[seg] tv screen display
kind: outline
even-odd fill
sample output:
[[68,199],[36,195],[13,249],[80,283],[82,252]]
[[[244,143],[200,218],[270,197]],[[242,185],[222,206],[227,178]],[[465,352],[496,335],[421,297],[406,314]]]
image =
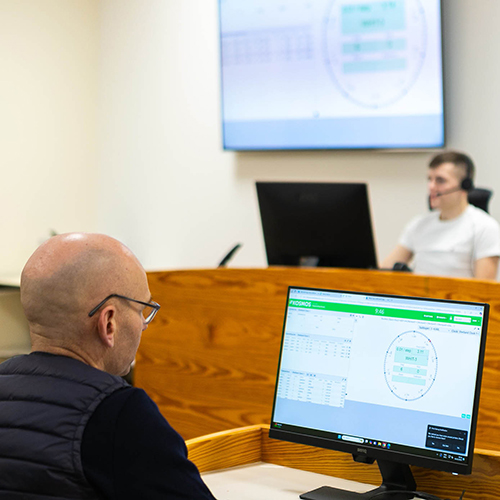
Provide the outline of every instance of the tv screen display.
[[223,140],[225,150],[417,148],[441,147],[445,144],[443,102],[441,0],[220,0],[220,27]]
[[459,473],[471,473],[488,314],[488,304],[295,287],[290,287],[288,293],[270,436],[291,441],[348,452],[367,460],[371,458],[383,463],[408,464]]

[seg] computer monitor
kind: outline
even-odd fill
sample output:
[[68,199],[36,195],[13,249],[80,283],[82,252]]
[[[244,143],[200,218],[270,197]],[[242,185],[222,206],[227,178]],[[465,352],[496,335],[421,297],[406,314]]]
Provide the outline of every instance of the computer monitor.
[[377,265],[366,183],[309,183],[257,182],[256,184],[268,265],[367,268],[376,268]]
[[[372,498],[392,500],[414,498],[411,493],[396,494],[395,490],[409,491],[417,489],[409,465],[463,474],[471,472],[489,308],[488,304],[342,291],[289,287],[277,379],[269,436],[273,438],[351,453],[356,461],[371,463],[376,459],[383,478],[382,487],[363,494],[323,487],[302,495],[303,500]],[[389,489],[394,493],[383,495]]]

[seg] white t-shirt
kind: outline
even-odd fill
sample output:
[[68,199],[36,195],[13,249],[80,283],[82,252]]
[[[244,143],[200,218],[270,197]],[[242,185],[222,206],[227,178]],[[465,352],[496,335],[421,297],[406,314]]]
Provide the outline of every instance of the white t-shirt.
[[408,249],[414,254],[413,269],[415,273],[420,274],[456,277],[473,277],[474,262],[479,259],[494,256],[500,256],[500,226],[496,220],[479,208],[469,205],[465,211],[458,217],[448,220],[440,220],[438,211],[415,218],[407,225],[400,239],[400,244]]

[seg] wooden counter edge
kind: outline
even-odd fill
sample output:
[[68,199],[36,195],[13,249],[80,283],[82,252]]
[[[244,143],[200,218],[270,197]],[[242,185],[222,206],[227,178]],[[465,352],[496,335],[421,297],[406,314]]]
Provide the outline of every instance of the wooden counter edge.
[[[349,454],[272,439],[268,437],[269,425],[262,424],[223,431],[192,439],[186,442],[190,460],[194,462],[201,472],[206,472],[240,466],[258,462],[265,462],[375,485],[380,483],[380,477],[377,465],[356,464]],[[451,474],[417,467],[412,467],[419,489],[446,498],[458,498],[464,488],[467,493],[466,498],[478,500],[491,500],[500,498],[500,452],[483,449],[475,449],[473,471],[471,475],[452,476]]]
[[206,435],[188,440],[186,443],[188,449],[189,459],[196,464],[200,472],[204,472],[238,466],[256,462],[262,461],[262,452],[261,448],[262,436],[268,432],[269,426],[263,425],[253,425]]

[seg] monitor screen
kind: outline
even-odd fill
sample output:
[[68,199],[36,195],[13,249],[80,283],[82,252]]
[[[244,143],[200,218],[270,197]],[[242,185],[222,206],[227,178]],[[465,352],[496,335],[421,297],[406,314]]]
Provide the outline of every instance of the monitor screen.
[[440,470],[467,474],[471,472],[488,313],[488,304],[362,293],[290,287],[288,293],[270,435],[277,438],[351,453],[365,461],[375,458],[378,462],[416,465]]
[[377,264],[366,184],[356,183],[293,183],[257,182],[256,184],[268,265],[367,268],[376,268]]
[[440,0],[286,0],[220,0],[220,22],[223,145],[227,150],[404,148],[444,147],[443,76],[441,12]]

